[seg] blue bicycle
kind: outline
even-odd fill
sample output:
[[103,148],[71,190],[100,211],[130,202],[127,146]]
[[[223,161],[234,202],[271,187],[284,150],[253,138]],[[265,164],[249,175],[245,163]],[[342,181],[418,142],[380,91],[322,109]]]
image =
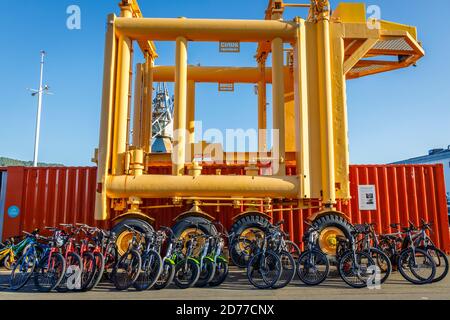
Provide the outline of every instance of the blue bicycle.
[[56,288],[59,284],[64,276],[66,267],[64,258],[56,245],[55,235],[49,238],[41,236],[35,233],[24,232],[29,243],[22,255],[13,266],[10,278],[10,288],[15,291],[19,290],[25,286],[33,275],[35,284],[39,291],[48,292]]

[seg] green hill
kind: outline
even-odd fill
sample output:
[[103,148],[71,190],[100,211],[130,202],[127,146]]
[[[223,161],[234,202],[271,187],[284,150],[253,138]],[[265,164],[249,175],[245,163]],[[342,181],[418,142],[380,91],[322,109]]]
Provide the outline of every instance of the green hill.
[[[34,164],[33,163],[32,161],[23,161],[4,157],[0,157],[0,167],[13,166],[23,166],[30,167]],[[50,167],[65,166],[61,164],[47,163],[38,163],[38,166],[43,167]]]

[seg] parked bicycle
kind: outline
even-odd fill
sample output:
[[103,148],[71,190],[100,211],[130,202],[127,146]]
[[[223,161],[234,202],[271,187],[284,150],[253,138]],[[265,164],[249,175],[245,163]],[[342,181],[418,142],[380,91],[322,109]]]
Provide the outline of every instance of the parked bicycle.
[[328,276],[330,268],[330,264],[327,257],[319,248],[317,243],[320,229],[311,224],[306,223],[309,227],[308,231],[304,234],[303,239],[306,249],[299,257],[297,265],[297,275],[304,284],[311,286],[315,286],[324,282]]

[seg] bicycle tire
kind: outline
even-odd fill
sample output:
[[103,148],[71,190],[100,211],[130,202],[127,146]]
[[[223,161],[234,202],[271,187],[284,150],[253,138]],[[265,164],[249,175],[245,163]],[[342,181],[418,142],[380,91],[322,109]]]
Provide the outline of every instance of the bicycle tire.
[[[197,281],[200,275],[200,268],[199,264],[191,259],[185,259],[180,261],[180,262],[176,264],[175,271],[174,282],[177,287],[181,289],[185,289],[193,287]],[[179,277],[185,275],[187,270],[183,270],[184,267],[188,267],[191,275],[187,277],[185,282]]]
[[[371,256],[367,253],[362,251],[354,253],[351,251],[347,251],[341,258],[338,263],[338,268],[339,274],[342,280],[348,285],[354,288],[358,289],[367,287],[367,282],[371,276],[369,272],[369,268],[376,265]],[[354,265],[361,265],[359,268],[355,269]],[[351,279],[355,279],[355,281],[351,281]]]
[[153,289],[157,290],[161,290],[167,288],[173,281],[175,274],[175,266],[172,262],[168,261],[164,261],[163,265],[163,269],[158,279],[153,287]]
[[36,254],[34,248],[28,250],[16,261],[12,267],[10,278],[10,290],[17,291],[21,289],[27,284],[35,270],[37,259]]
[[274,289],[280,289],[285,287],[289,285],[294,278],[296,273],[296,264],[295,260],[291,254],[289,252],[285,251],[281,251],[279,255],[281,262],[281,264],[282,270],[280,278],[272,287]]
[[219,286],[225,281],[228,276],[229,270],[229,266],[228,262],[223,260],[219,260],[216,264],[215,272],[214,276],[210,282],[209,281],[209,286],[211,287],[215,287]]
[[156,282],[161,274],[163,265],[161,256],[154,250],[150,250],[150,251],[141,255],[142,263],[141,270],[137,279],[133,284],[134,288],[139,291],[149,290]]
[[[276,282],[280,279],[282,271],[281,261],[279,257],[274,252],[268,251],[264,253],[261,252],[253,256],[250,260],[247,267],[247,277],[250,283],[255,287],[259,289],[268,289],[274,286]],[[263,282],[257,282],[255,277],[259,274],[261,277]]]
[[322,251],[316,250],[310,251],[308,250],[303,252],[300,256],[298,260],[297,267],[297,274],[300,280],[305,284],[309,286],[315,286],[319,285],[325,281],[329,275],[330,265],[329,261],[327,257]]
[[105,260],[103,254],[99,252],[94,252],[93,254],[94,256],[96,267],[94,275],[91,281],[85,290],[89,291],[95,288],[100,282],[104,273],[105,265]]
[[381,272],[382,276],[380,279],[380,283],[383,284],[386,282],[392,272],[392,264],[390,259],[384,252],[377,248],[369,248],[367,251],[371,256],[374,261],[379,268]]
[[[425,251],[417,248],[415,249],[416,257],[418,253],[427,260],[422,263],[429,267],[426,269],[431,269],[430,274],[425,278],[419,275],[416,269],[418,266],[413,265],[413,261],[410,259],[413,252],[413,248],[409,248],[402,251],[399,255],[397,264],[400,274],[408,281],[416,285],[421,285],[428,284],[432,282],[435,276],[436,272],[436,266],[432,257],[428,255]],[[408,268],[412,275],[411,277],[407,272]],[[402,263],[406,262],[406,266]],[[422,258],[418,258],[422,260]]]
[[[65,275],[66,267],[66,262],[62,254],[58,252],[53,252],[55,253],[48,254],[41,258],[38,264],[34,274],[34,283],[37,288],[40,292],[49,292],[53,290],[58,287]],[[50,256],[51,261],[48,261]],[[50,281],[45,281],[48,279]]]
[[200,270],[200,274],[198,279],[195,284],[195,287],[202,288],[207,286],[212,280],[215,274],[216,264],[211,260],[205,257],[203,260],[203,269]]
[[433,259],[436,265],[436,274],[433,280],[432,279],[432,283],[436,283],[441,281],[447,277],[449,270],[449,266],[448,259],[445,253],[441,250],[434,246],[427,246],[426,248],[424,247],[419,247],[419,249],[426,251]]
[[[66,255],[65,262],[66,260],[66,266],[65,273],[60,283],[55,289],[59,292],[65,292],[73,290],[81,290],[81,276],[83,264],[82,259],[76,252],[71,252]],[[75,278],[75,280],[80,282],[74,284],[74,288],[70,289],[69,290],[67,280],[72,279],[74,272],[80,272],[80,279]],[[78,284],[80,286],[77,288]]]
[[[138,277],[141,269],[142,261],[141,256],[138,251],[133,249],[125,253],[119,260],[114,268],[112,273],[112,277],[114,284],[117,289],[121,291],[126,290],[131,287]],[[123,269],[122,268],[126,269],[124,273],[119,273],[119,269]]]

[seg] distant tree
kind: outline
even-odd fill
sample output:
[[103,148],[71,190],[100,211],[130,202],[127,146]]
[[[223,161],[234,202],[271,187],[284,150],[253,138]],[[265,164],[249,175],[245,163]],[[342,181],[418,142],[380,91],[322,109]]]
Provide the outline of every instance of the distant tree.
[[[32,161],[23,161],[4,157],[0,157],[0,167],[15,166],[23,166],[30,167],[33,165]],[[38,163],[38,166],[43,167],[54,167],[63,166],[65,165],[53,163]]]

